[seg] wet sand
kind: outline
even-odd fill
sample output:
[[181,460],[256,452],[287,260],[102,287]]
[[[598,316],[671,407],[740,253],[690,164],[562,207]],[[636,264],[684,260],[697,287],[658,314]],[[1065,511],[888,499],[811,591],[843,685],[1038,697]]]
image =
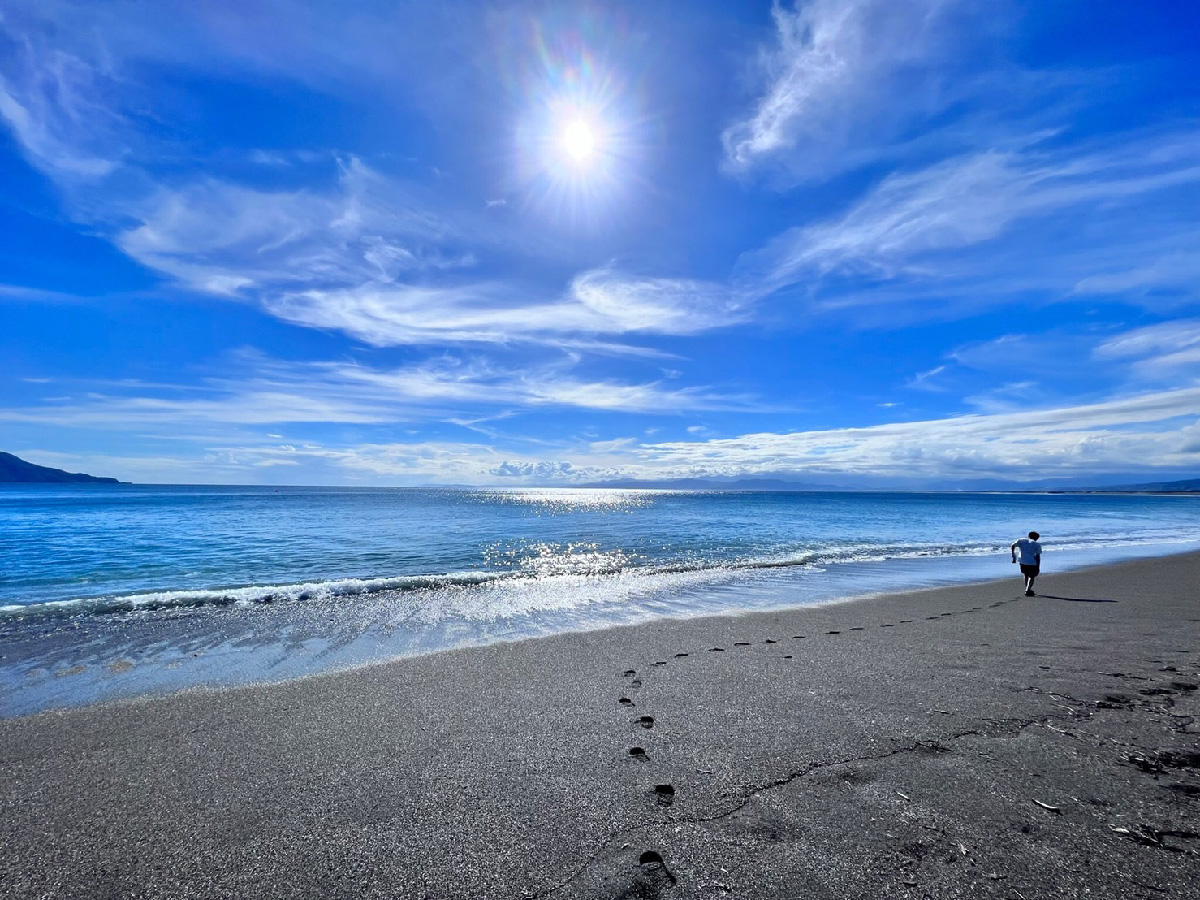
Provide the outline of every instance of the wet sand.
[[1193,897],[1200,880],[1200,553],[1041,577],[1038,598],[1020,597],[1019,577],[808,609],[657,623],[456,651],[281,684],[113,703],[0,721],[0,897],[904,898]]

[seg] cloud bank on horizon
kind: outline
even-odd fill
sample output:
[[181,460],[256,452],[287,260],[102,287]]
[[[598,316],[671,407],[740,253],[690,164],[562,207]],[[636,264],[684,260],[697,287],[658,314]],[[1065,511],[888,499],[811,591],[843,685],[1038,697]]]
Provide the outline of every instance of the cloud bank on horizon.
[[1200,465],[1200,84],[1200,12],[1176,5],[1158,16],[1076,2],[1043,6],[954,0],[814,0],[792,3],[447,3],[434,8],[367,2],[350,15],[333,2],[209,4],[17,0],[0,13],[0,228],[9,237],[0,253],[0,421],[4,448],[37,462],[139,481],[362,484],[578,484],[621,478],[776,476],[870,486],[1193,476]]

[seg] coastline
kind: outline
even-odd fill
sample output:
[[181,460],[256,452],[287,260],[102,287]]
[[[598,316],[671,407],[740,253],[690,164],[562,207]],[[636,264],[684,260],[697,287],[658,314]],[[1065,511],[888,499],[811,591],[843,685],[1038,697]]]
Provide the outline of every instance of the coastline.
[[117,701],[0,721],[0,757],[9,776],[0,791],[5,862],[0,863],[0,894],[7,896],[752,897],[1033,896],[1183,897],[1200,876],[1197,673],[1200,669],[1199,552],[1042,576],[1036,599],[1019,596],[1017,579],[909,592],[816,607],[649,623],[443,652],[275,684]]

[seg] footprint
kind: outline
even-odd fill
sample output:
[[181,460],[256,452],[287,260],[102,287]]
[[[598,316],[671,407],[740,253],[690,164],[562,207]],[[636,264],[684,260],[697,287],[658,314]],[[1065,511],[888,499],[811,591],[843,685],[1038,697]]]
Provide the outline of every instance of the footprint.
[[786,655],[782,658],[790,660],[794,657],[791,655]]
[[636,675],[636,670],[630,669],[631,670],[626,670],[623,674],[624,677],[631,677]]
[[739,642],[734,642],[734,646],[750,646],[750,642]]
[[928,620],[934,620],[940,617],[941,616],[929,616],[925,618]]
[[826,632],[826,634],[831,635],[839,635],[841,632],[838,630],[831,630]]
[[900,623],[904,624],[905,623],[911,623],[915,620],[900,620]]
[[774,639],[768,638],[764,640],[765,645],[766,644],[773,644],[778,642]]
[[689,656],[689,654],[685,652],[675,653],[675,658],[681,658]]
[[629,698],[623,697],[617,701],[619,705],[630,707],[635,705],[633,700]]
[[709,652],[725,652],[723,647],[713,647],[711,648],[710,648]]
[[853,627],[849,630],[854,631],[862,631],[865,629],[862,627]]
[[636,746],[628,749],[628,754],[632,757],[639,760],[649,760],[646,751],[641,746]]
[[942,617],[951,616],[953,615],[953,612],[942,612],[944,613],[940,614]]
[[890,627],[895,627],[893,623],[884,623],[879,626],[879,627],[883,628]]
[[642,681],[639,679],[634,679],[629,683],[631,687],[636,688],[640,688],[642,685]]
[[653,664],[656,666],[663,666],[667,665],[667,661],[655,661]]
[[652,716],[646,715],[642,715],[637,721],[643,728],[648,729],[653,728],[655,720]]
[[795,635],[794,634],[793,639],[805,639],[807,635]]
[[645,851],[640,856],[638,862],[641,870],[633,888],[621,897],[640,898],[659,898],[665,890],[669,890],[677,884],[677,878],[667,868],[661,855],[654,851]]
[[670,784],[658,784],[653,787],[653,792],[656,802],[661,806],[668,807],[673,804],[675,797],[675,788]]

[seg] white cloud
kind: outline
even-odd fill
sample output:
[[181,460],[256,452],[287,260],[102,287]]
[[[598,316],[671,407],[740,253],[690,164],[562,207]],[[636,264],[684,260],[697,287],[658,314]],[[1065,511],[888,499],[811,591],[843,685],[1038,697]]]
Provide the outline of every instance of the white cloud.
[[580,274],[571,285],[572,296],[586,308],[611,323],[607,331],[673,334],[692,334],[732,324],[741,320],[746,314],[725,286],[710,282],[688,279],[636,278],[607,267]]
[[[106,105],[95,101],[96,83],[104,76],[82,60],[63,52],[43,53],[27,35],[9,34],[7,64],[0,64],[0,118],[8,124],[30,163],[56,178],[72,183],[86,183],[106,176],[118,166],[115,157],[122,151],[113,134],[118,118]],[[4,19],[0,16],[0,40],[3,36]]]
[[580,274],[561,298],[529,299],[511,285],[480,282],[463,286],[443,287],[371,282],[346,288],[315,288],[266,296],[262,303],[271,314],[304,326],[340,329],[365,342],[379,346],[415,343],[537,341],[562,346],[562,335],[693,334],[736,322],[739,311],[722,286],[696,280],[636,278],[606,268]]
[[791,287],[803,289],[814,308],[836,309],[922,301],[933,314],[950,307],[1012,302],[1015,296],[1033,291],[1051,292],[1051,299],[1074,299],[1101,286],[1105,292],[1134,291],[1137,302],[1177,304],[1179,298],[1145,299],[1149,288],[1171,288],[1195,297],[1190,267],[1178,263],[1180,248],[1197,240],[1200,223],[1179,220],[1175,205],[1187,194],[1200,196],[1200,143],[1192,132],[1128,139],[1087,153],[1033,147],[978,153],[942,161],[918,172],[890,175],[839,218],[788,230],[739,261],[737,280],[743,297],[759,297]]
[[494,436],[487,443],[428,440],[331,446],[309,440],[215,445],[198,435],[190,439],[201,448],[190,462],[183,454],[139,465],[137,457],[117,458],[42,453],[28,457],[45,464],[111,474],[130,479],[178,481],[185,470],[189,481],[258,480],[255,471],[287,470],[286,478],[297,483],[581,483],[616,478],[657,479],[712,476],[785,475],[850,483],[914,483],[979,478],[1038,480],[1117,473],[1194,470],[1200,463],[1200,386],[1114,398],[1100,403],[816,431],[752,433],[733,438],[661,442],[615,439],[590,441],[526,441],[505,445]]
[[954,37],[950,0],[812,0],[789,9],[777,4],[772,11],[778,43],[761,54],[757,62],[767,85],[752,114],[730,126],[723,135],[727,167],[740,173],[765,163],[786,167],[798,179],[825,175],[847,166],[851,157],[862,163],[866,147],[876,150],[906,124],[937,111],[949,102],[944,82]]
[[379,369],[345,363],[286,364],[256,357],[248,361],[254,369],[243,377],[214,378],[188,388],[137,383],[108,385],[107,392],[94,391],[50,398],[39,404],[0,409],[0,421],[116,431],[135,429],[168,435],[181,429],[202,429],[220,433],[221,426],[268,426],[288,423],[373,425],[460,419],[470,421],[472,412],[504,417],[504,408],[568,408],[635,413],[710,410],[762,410],[753,398],[697,387],[668,387],[656,382],[630,382],[613,379],[585,380],[571,373],[572,360],[510,369],[479,362],[444,359],[392,369]]
[[780,472],[845,476],[889,476],[895,478],[955,478],[1003,476],[1024,479],[1123,471],[1138,468],[1183,468],[1200,464],[1200,447],[1194,446],[1200,402],[1200,387],[1126,397],[1087,405],[821,431],[752,434],[697,443],[678,442],[641,445],[636,455],[645,471],[659,475],[733,475]]
[[1178,377],[1189,371],[1195,376],[1200,376],[1200,319],[1181,319],[1133,330],[1106,340],[1095,349],[1094,356],[1100,360],[1119,360],[1129,362],[1140,375]]

